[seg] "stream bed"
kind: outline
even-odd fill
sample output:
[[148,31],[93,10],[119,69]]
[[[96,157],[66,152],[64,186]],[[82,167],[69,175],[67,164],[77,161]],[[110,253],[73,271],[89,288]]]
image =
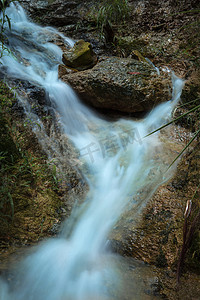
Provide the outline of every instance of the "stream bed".
[[12,31],[7,30],[10,50],[14,54],[1,57],[1,73],[5,75],[5,79],[10,85],[17,80],[24,82],[25,86],[31,84],[45,91],[45,107],[51,110],[54,121],[62,137],[62,151],[60,151],[59,143],[54,134],[48,135],[40,115],[37,115],[33,105],[28,102],[22,89],[15,90],[28,118],[32,125],[32,129],[50,159],[57,160],[57,166],[63,174],[65,170],[64,164],[69,159],[65,155],[65,140],[70,142],[77,150],[78,155],[74,166],[79,170],[83,180],[88,184],[89,191],[81,206],[76,210],[63,226],[62,232],[55,238],[50,239],[35,247],[31,252],[13,272],[12,279],[9,286],[2,280],[0,300],[47,300],[130,299],[153,299],[158,297],[153,295],[152,286],[158,283],[153,268],[131,259],[126,259],[110,253],[108,237],[121,215],[131,206],[132,210],[131,222],[136,222],[142,208],[158,186],[170,178],[173,173],[173,169],[167,172],[168,162],[162,157],[163,146],[158,134],[146,136],[169,120],[172,112],[179,100],[184,82],[172,74],[173,91],[171,100],[156,107],[142,120],[136,120],[120,119],[114,122],[107,121],[82,104],[72,89],[58,78],[58,66],[61,62],[62,56],[62,50],[50,41],[58,37],[71,48],[75,42],[67,38],[51,27],[41,27],[29,21],[20,5],[12,4],[6,11],[12,23]]

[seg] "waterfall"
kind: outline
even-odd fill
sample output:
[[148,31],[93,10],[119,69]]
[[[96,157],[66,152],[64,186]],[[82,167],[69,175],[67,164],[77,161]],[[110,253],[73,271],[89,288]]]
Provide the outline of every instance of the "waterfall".
[[[115,122],[107,122],[81,103],[72,89],[58,78],[58,65],[61,61],[62,53],[60,48],[49,42],[55,34],[60,36],[68,46],[73,46],[74,42],[67,38],[51,27],[41,27],[29,21],[20,5],[11,4],[6,11],[11,20],[12,26],[12,32],[7,31],[9,46],[14,55],[5,55],[1,60],[1,71],[5,73],[8,78],[26,80],[44,88],[58,116],[59,121],[64,132],[79,151],[82,163],[85,180],[87,180],[90,189],[82,207],[78,221],[73,226],[69,236],[67,225],[63,229],[62,233],[57,237],[44,242],[28,257],[22,262],[14,287],[8,288],[2,281],[0,296],[0,300],[79,300],[110,299],[107,284],[108,277],[116,290],[118,280],[108,252],[105,246],[109,233],[120,216],[130,202],[135,208],[135,217],[148,197],[139,200],[136,196],[140,190],[148,186],[149,196],[158,185],[165,181],[171,175],[164,172],[166,166],[159,167],[154,160],[154,156],[162,147],[158,134],[145,137],[148,133],[162,125],[170,118],[172,111],[180,97],[183,84],[182,80],[173,75],[173,92],[172,99],[166,103],[162,103],[151,112],[143,120],[135,121],[121,119]],[[42,125],[40,119],[31,112],[30,106],[26,103],[25,112]],[[42,144],[45,137],[45,131],[43,136],[38,136]],[[18,92],[19,101],[21,96]]]

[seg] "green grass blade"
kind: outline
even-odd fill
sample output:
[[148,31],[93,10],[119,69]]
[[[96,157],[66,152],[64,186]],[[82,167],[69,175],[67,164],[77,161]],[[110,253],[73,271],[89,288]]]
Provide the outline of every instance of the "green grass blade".
[[194,111],[198,109],[199,107],[200,109],[200,105],[197,106],[187,112],[180,116],[175,119],[173,119],[173,120],[158,128],[145,136],[144,137],[144,138],[149,136],[168,126],[173,123],[185,116]]
[[192,201],[194,199],[195,195],[196,195],[198,190],[200,186],[200,182],[196,189],[191,199]]
[[190,145],[193,141],[198,135],[200,133],[200,129],[199,129],[194,136],[187,144],[177,156],[172,162],[168,168],[166,169],[169,170],[169,168],[176,162],[174,161],[178,161],[177,160],[183,153]]
[[180,108],[187,105],[195,102],[199,100],[200,100],[200,98],[196,98],[196,99],[185,103],[178,106],[178,108]]
[[10,19],[6,14],[5,18],[6,17],[8,24],[10,31],[11,29],[11,24]]

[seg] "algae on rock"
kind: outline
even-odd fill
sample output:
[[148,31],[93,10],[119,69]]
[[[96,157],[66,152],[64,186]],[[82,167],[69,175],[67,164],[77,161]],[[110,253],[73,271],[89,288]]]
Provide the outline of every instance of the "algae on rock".
[[92,48],[91,44],[82,40],[80,40],[75,43],[74,47],[69,50],[69,51],[64,53],[63,56],[63,62],[67,67],[76,69],[77,70],[85,70],[91,68],[95,65],[97,61],[97,57]]

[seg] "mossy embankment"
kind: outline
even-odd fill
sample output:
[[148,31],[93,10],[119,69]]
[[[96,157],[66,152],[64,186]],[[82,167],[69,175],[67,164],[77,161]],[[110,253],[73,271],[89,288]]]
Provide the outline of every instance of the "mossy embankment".
[[52,227],[59,222],[59,216],[58,212],[62,202],[58,187],[58,182],[50,169],[45,156],[27,122],[23,113],[23,109],[19,107],[13,91],[8,88],[5,83],[0,82],[0,220],[0,245],[1,261],[3,269],[7,267],[2,263],[7,261],[8,254],[15,252],[18,247],[32,244],[47,236],[52,235]]

